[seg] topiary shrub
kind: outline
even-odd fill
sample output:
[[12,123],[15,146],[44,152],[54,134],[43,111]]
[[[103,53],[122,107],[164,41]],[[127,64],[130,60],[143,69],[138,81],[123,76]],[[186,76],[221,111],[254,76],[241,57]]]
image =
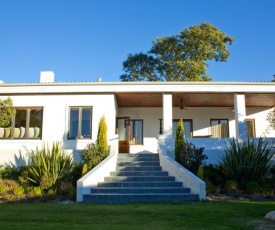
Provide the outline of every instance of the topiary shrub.
[[86,163],[84,165],[83,163],[82,172],[82,176],[84,176],[88,171],[88,167]]
[[103,155],[106,156],[108,155],[108,148],[107,131],[107,126],[106,121],[104,115],[100,120],[98,130],[97,136],[97,140],[96,142],[98,147],[102,152]]
[[247,182],[246,189],[247,193],[252,194],[259,194],[260,192],[260,186],[257,182],[253,181],[248,183]]
[[182,151],[184,150],[184,126],[181,118],[177,124],[176,134],[175,139],[175,148],[174,152],[175,156],[175,160],[180,163],[184,162],[185,160],[183,159],[185,155],[184,154]]

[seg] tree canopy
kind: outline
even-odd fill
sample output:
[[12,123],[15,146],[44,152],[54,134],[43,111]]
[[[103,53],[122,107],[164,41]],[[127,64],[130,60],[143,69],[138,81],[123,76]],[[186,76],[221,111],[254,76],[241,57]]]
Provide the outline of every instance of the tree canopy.
[[13,102],[11,98],[9,97],[6,99],[0,99],[0,127],[5,127],[9,125],[10,124],[15,113],[15,109],[13,107]]
[[227,44],[231,45],[235,39],[229,35],[227,35],[209,23],[204,22],[198,25],[194,25],[181,31],[180,33],[175,35],[162,37],[153,42],[151,50],[146,53],[129,54],[127,58],[123,63],[124,74],[120,76],[121,81],[209,81],[213,78],[207,75],[207,62],[212,60],[216,61],[225,62],[230,54],[227,48]]

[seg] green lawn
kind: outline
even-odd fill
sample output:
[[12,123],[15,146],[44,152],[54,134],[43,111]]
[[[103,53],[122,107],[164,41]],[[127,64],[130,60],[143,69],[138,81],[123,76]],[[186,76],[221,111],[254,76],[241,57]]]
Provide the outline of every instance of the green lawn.
[[265,221],[262,218],[269,212],[275,210],[275,202],[250,202],[209,201],[202,203],[163,203],[149,204],[145,203],[137,204],[114,204],[110,205],[74,204],[49,204],[45,203],[35,204],[0,204],[0,229],[18,229],[22,230],[39,229],[50,229],[54,230],[61,229],[63,230],[72,229],[148,229],[152,230],[157,229],[255,229],[271,229],[275,229],[275,222]]

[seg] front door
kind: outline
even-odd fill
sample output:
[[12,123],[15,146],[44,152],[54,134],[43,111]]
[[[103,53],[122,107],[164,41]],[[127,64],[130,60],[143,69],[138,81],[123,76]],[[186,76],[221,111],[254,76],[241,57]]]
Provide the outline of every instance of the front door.
[[130,117],[119,117],[117,118],[116,127],[116,134],[118,134],[119,140],[119,153],[129,153],[130,133]]

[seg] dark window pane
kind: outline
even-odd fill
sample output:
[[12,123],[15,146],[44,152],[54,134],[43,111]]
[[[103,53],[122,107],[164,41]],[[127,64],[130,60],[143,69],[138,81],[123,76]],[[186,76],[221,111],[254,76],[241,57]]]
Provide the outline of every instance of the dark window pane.
[[77,137],[79,124],[79,109],[77,108],[71,108],[70,111],[70,125],[69,134],[69,138],[71,138],[75,139]]
[[26,109],[18,110],[17,108],[15,118],[14,134],[14,138],[25,138],[26,136],[26,123],[27,115],[27,111]]
[[81,133],[84,139],[85,138],[90,138],[91,136],[91,108],[83,108],[82,111],[82,122]]
[[141,120],[130,120],[130,144],[135,145],[139,144],[143,144],[143,121]]
[[143,131],[142,126],[142,121],[135,121],[135,125],[134,127],[135,131],[134,136],[135,134],[135,144],[142,144],[143,135],[142,134],[142,129]]
[[42,119],[42,109],[31,109],[30,112],[29,130],[29,134],[32,134],[28,137],[33,138],[37,138],[41,137]]

